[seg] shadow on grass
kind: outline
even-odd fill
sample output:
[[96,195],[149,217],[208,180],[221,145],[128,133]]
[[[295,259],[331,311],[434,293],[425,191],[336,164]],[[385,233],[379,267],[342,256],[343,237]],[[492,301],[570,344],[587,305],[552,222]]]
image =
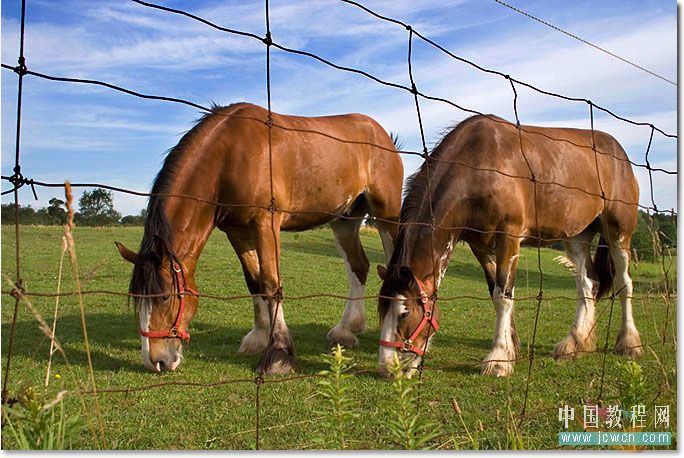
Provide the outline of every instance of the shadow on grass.
[[[134,318],[130,313],[92,313],[87,316],[88,332],[94,370],[137,373],[148,373],[140,361],[140,344]],[[191,325],[192,340],[184,345],[184,354],[188,360],[194,359],[211,364],[222,363],[240,370],[255,370],[261,355],[238,353],[239,343],[250,327],[224,324],[214,324],[199,321]],[[450,337],[444,336],[433,342],[439,353],[439,364],[430,354],[426,361],[428,369],[433,363],[440,370],[466,375],[479,373],[479,363],[477,358],[484,358],[491,348],[491,339],[487,337]],[[320,355],[329,352],[331,347],[326,337],[329,330],[328,325],[313,323],[294,323],[290,327],[294,340],[299,365],[297,374],[315,374],[328,368]],[[24,320],[17,323],[14,354],[30,359],[39,364],[46,364],[50,341],[39,332],[34,321]],[[57,334],[66,352],[71,365],[85,367],[87,363],[82,334],[80,317],[77,313],[59,317]],[[378,379],[377,367],[378,337],[377,330],[371,330],[359,336],[359,345],[347,351],[363,370],[358,377]],[[536,344],[536,355],[548,356],[553,346]],[[9,336],[10,324],[2,324],[3,336]],[[523,351],[521,363],[527,362],[527,352]],[[3,341],[3,351],[6,356],[6,337]]]
[[[92,313],[87,316],[87,325],[93,368],[99,371],[126,371],[138,373],[147,372],[139,361],[140,343],[134,318],[131,313]],[[192,338],[190,342],[183,345],[186,359],[198,359],[212,363],[221,362],[246,369],[254,369],[260,359],[259,355],[237,353],[242,336],[249,332],[250,327],[200,322],[193,322],[190,327]],[[316,373],[327,368],[319,355],[331,351],[327,338],[328,326],[322,324],[306,323],[290,325],[299,362],[299,373]],[[50,342],[37,328],[37,323],[32,320],[17,321],[13,355],[30,359],[39,364],[47,363]],[[57,334],[71,365],[87,367],[87,359],[83,342],[80,314],[69,314],[58,318]],[[353,351],[367,353],[377,352],[377,346],[369,344],[376,338],[367,337]],[[3,356],[7,355],[7,338],[10,334],[10,324],[2,324],[3,342]]]
[[[461,280],[473,280],[482,284],[482,290],[487,291],[487,287],[484,273],[479,265],[452,258],[449,263],[449,267],[446,273],[446,277]],[[573,295],[575,292],[575,281],[571,272],[567,272],[560,275],[549,273],[548,269],[543,272],[545,284],[555,288],[563,288],[568,290],[568,295]],[[529,282],[531,287],[538,287],[539,275],[535,260],[534,267],[529,269]],[[522,286],[525,278],[525,270],[519,265],[516,274],[517,282],[518,286]]]
[[[306,241],[288,240],[282,242],[282,248],[292,253],[311,254],[320,256],[324,256],[336,258],[341,258],[340,254],[333,240],[312,240],[307,238]],[[362,245],[364,245],[364,250],[367,256],[371,260],[376,260],[384,262],[384,253],[379,249],[364,244],[362,239]]]

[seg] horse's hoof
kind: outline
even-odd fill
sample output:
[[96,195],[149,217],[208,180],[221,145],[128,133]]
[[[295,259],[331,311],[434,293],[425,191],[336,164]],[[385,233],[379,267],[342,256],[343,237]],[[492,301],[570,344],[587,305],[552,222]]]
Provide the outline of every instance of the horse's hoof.
[[331,329],[327,335],[329,342],[332,346],[339,344],[344,347],[349,348],[358,345],[358,340],[355,334],[348,329],[342,327],[341,324],[337,324],[334,328]]
[[492,351],[481,364],[481,375],[491,375],[499,377],[503,377],[508,376],[513,373],[514,369],[513,363],[516,358],[514,352],[509,352],[509,355],[504,351]]
[[514,371],[512,363],[504,362],[489,362],[481,364],[481,375],[489,375],[499,377],[505,377],[511,375]]
[[352,323],[351,328],[350,327],[351,331],[352,332],[356,335],[364,333],[367,331],[367,327],[365,321],[366,320],[355,323]]
[[579,337],[573,332],[571,332],[562,340],[556,344],[552,353],[552,357],[557,360],[562,359],[575,359],[585,355],[585,353],[591,353],[596,351],[596,343],[594,335],[583,338]]
[[269,335],[264,331],[257,331],[253,328],[249,333],[244,336],[238,350],[239,353],[254,354],[260,354],[264,352],[268,345]]
[[295,358],[292,351],[276,348],[267,350],[257,368],[257,372],[276,375],[286,375],[295,371],[297,366]]
[[621,355],[634,359],[639,358],[643,353],[643,349],[639,333],[635,328],[625,330],[621,329],[618,335],[617,342],[615,346],[615,352]]

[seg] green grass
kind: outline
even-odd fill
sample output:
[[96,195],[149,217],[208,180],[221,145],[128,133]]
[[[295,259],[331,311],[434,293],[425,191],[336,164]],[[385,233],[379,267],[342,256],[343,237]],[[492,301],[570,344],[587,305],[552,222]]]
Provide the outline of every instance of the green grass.
[[[471,432],[479,431],[479,448],[504,448],[511,432],[508,406],[517,420],[522,408],[536,300],[516,300],[516,320],[523,346],[522,357],[510,378],[492,378],[479,375],[479,361],[489,353],[494,325],[494,313],[482,272],[466,245],[457,245],[440,292],[440,297],[477,296],[484,300],[460,299],[440,304],[443,311],[440,330],[427,358],[420,399],[423,415],[443,425],[443,434],[434,445],[449,449],[473,447],[461,421],[452,409],[451,398],[457,398],[465,424]],[[240,338],[252,327],[252,307],[250,299],[224,301],[204,298],[190,328],[192,340],[185,348],[185,359],[178,371],[156,375],[144,370],[140,360],[140,343],[133,309],[124,296],[86,295],[85,302],[92,357],[98,389],[141,386],[172,381],[207,383],[240,378],[253,379],[258,356],[237,354]],[[99,395],[109,448],[127,449],[247,449],[255,447],[255,383],[248,382],[211,387],[169,386],[126,393],[103,393]],[[581,405],[597,399],[604,355],[595,353],[571,362],[556,362],[549,356],[554,344],[567,334],[575,312],[574,281],[570,273],[553,260],[558,252],[541,250],[545,297],[568,297],[542,302],[526,416],[518,431],[526,448],[557,449],[558,408],[566,403],[576,408],[576,420],[570,430],[581,431]],[[659,266],[643,262],[632,271],[635,282],[634,316],[647,350],[641,361],[650,416],[653,404],[671,405],[670,431],[676,431],[676,305],[674,299],[665,325],[666,306],[659,292],[663,280]],[[266,384],[261,387],[260,448],[303,449],[318,447],[315,437],[323,434],[317,420],[321,399],[316,395],[318,378],[310,378]],[[346,439],[350,449],[396,448],[382,415],[394,396],[389,383],[377,376],[378,326],[375,301],[367,301],[368,332],[360,336],[360,345],[346,352],[363,372],[352,376],[349,396],[359,404],[361,415],[353,421]],[[282,273],[286,297],[326,292],[347,295],[346,272],[329,230],[325,229],[283,235]],[[112,241],[117,240],[136,248],[142,236],[142,228],[76,228],[75,238],[83,289],[126,292],[132,266],[120,258]],[[302,374],[315,374],[327,368],[322,354],[330,351],[325,334],[340,318],[345,301],[331,298],[285,301],[285,317],[293,335]],[[61,248],[61,227],[21,227],[21,275],[28,292],[55,292]],[[196,277],[200,293],[224,296],[247,294],[238,260],[224,235],[217,230],[210,238],[198,265]],[[20,308],[10,378],[10,396],[23,384],[41,385],[44,380],[49,343],[24,305]],[[68,368],[57,354],[52,373],[59,373],[65,390],[88,385],[87,365],[77,299],[63,296],[57,332],[70,361]],[[2,350],[5,359],[14,300],[7,295],[15,275],[13,227],[2,227]],[[523,249],[515,290],[518,297],[536,297],[539,286],[536,249]],[[609,403],[620,397],[619,363],[625,360],[609,352],[605,358],[603,401]],[[366,230],[361,234],[372,268],[366,293],[377,294],[380,284],[374,266],[384,260],[378,235]],[[603,300],[598,307],[599,347],[605,344],[610,300]],[[32,297],[32,303],[51,322],[55,298]],[[620,308],[616,300],[608,343],[613,347],[619,326]],[[77,396],[64,400],[68,415],[83,411]],[[75,289],[67,257],[62,291]],[[86,431],[77,445],[85,449],[97,446]],[[3,448],[12,448],[11,438],[3,434]],[[667,333],[666,345],[660,345],[663,330]],[[88,415],[92,415],[93,405],[88,398]],[[51,383],[55,392],[62,388]]]

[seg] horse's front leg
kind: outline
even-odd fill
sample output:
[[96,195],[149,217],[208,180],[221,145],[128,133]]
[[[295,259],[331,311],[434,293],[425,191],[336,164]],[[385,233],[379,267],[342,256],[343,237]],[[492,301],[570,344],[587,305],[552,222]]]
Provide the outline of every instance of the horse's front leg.
[[[252,298],[254,313],[254,327],[242,338],[238,352],[250,354],[262,354],[267,348],[270,336],[270,320],[268,308],[268,303],[264,298],[256,296]],[[258,292],[252,294],[259,294]]]
[[289,330],[285,322],[283,308],[283,297],[279,271],[280,253],[280,232],[277,226],[273,230],[270,219],[267,224],[260,225],[257,240],[257,251],[260,267],[260,276],[259,287],[262,300],[266,303],[270,328],[268,344],[256,371],[272,374],[287,374],[296,369],[296,361],[293,341]]
[[240,261],[247,286],[252,298],[254,314],[254,327],[242,338],[238,352],[256,354],[262,354],[267,348],[270,334],[270,322],[267,302],[260,294],[260,269],[256,246],[256,238],[253,231],[234,231],[227,232],[228,237]]

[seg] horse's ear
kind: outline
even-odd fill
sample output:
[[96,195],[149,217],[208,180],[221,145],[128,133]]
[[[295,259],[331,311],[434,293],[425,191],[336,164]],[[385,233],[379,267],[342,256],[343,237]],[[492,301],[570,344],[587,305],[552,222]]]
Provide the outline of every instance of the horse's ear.
[[387,273],[387,269],[383,266],[381,265],[377,265],[377,271],[380,278],[380,279],[384,281],[386,279]]
[[121,243],[117,241],[114,242],[121,256],[126,260],[134,264],[135,264],[137,260],[138,254],[129,249]]

